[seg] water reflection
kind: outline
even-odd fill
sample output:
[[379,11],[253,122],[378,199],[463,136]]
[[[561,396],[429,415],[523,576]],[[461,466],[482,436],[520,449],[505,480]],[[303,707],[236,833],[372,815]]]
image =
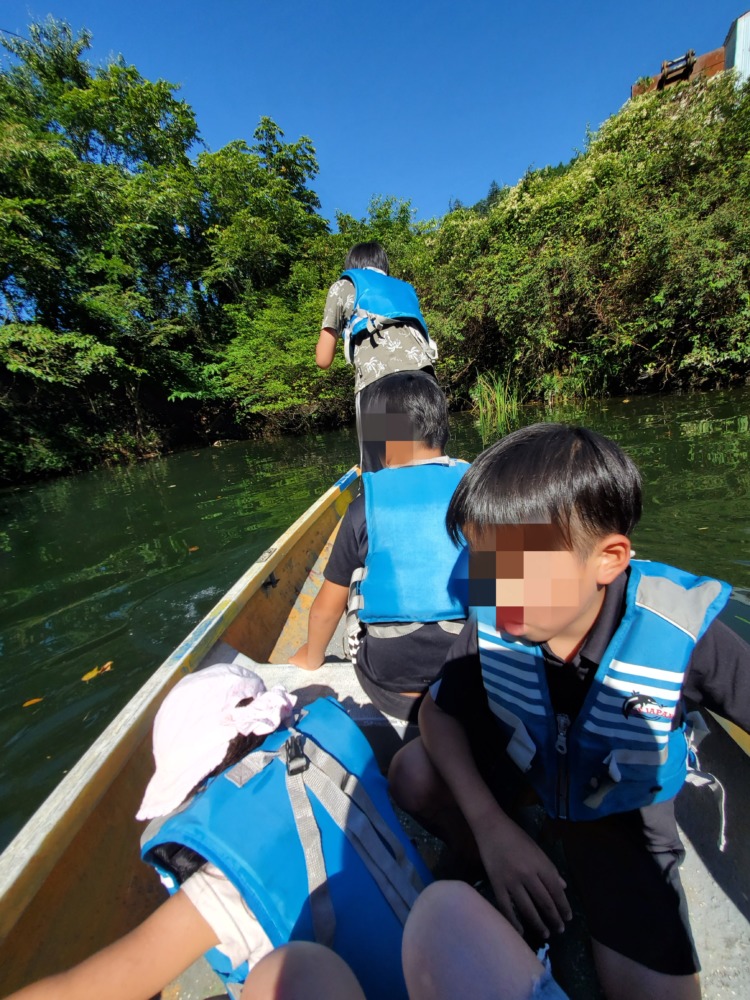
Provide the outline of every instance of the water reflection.
[[[356,448],[353,432],[266,443],[241,443],[184,454],[123,469],[101,470],[72,478],[0,493],[2,595],[0,599],[0,748],[0,845],[4,843],[147,677],[242,572],[329,485],[351,465]],[[113,669],[84,683],[83,675],[111,660]],[[35,697],[43,700],[25,709],[22,705]]]
[[[210,448],[122,469],[102,470],[33,487],[0,492],[0,656],[0,847],[10,837],[139,686],[249,564],[352,463],[357,453],[353,430]],[[638,461],[645,482],[645,512],[633,542],[639,556],[670,562],[695,572],[713,574],[750,589],[750,417],[750,389],[697,395],[598,401],[550,410],[523,408],[523,422],[562,420],[586,424],[616,439]],[[483,446],[474,418],[465,413],[454,418],[449,453],[471,459]],[[84,683],[82,675],[110,660],[114,668]],[[25,709],[22,704],[34,697],[44,700]]]

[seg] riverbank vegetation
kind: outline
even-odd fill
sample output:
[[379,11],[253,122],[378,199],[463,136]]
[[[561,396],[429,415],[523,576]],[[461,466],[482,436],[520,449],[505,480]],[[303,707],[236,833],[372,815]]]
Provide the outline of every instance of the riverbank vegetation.
[[313,352],[327,287],[338,273],[349,245],[362,239],[380,239],[389,251],[393,272],[414,283],[441,354],[438,376],[457,406],[479,399],[514,402],[728,385],[748,377],[750,355],[750,91],[726,75],[640,96],[587,137],[584,150],[568,164],[529,171],[514,187],[491,186],[486,198],[472,208],[453,204],[443,219],[415,222],[408,202],[375,198],[366,219],[323,219],[312,185],[319,170],[310,138],[288,141],[275,121],[262,117],[251,140],[238,139],[214,153],[203,147],[194,113],[169,83],[148,81],[122,59],[96,68],[85,59],[91,36],[49,20],[29,28],[29,40],[6,38],[0,86],[0,477],[15,482],[224,438],[335,425],[353,418],[352,376],[339,357],[328,373],[316,369]]

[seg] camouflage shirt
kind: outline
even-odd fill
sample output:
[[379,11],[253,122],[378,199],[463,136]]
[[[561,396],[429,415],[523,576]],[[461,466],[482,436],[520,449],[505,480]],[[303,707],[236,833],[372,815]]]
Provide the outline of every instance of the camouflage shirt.
[[[437,350],[432,344],[428,344],[421,332],[414,327],[394,324],[372,333],[366,332],[359,334],[353,342],[353,364],[355,371],[355,393],[384,376],[403,371],[431,368],[437,356]],[[329,289],[321,327],[335,330],[340,336],[354,310],[354,286],[348,278],[340,278]]]

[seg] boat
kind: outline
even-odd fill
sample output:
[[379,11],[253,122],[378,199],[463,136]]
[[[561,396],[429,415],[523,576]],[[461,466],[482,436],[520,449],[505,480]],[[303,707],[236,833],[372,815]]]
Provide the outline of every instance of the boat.
[[[375,710],[357,684],[340,645],[320,670],[308,673],[286,664],[289,656],[306,640],[307,613],[316,593],[340,520],[359,487],[356,467],[344,475],[265,551],[155,672],[60,783],[0,857],[0,997],[43,976],[66,969],[136,926],[164,900],[164,891],[152,869],[139,861],[139,827],[133,818],[152,770],[150,731],[154,716],[165,695],[184,674],[216,662],[260,663],[266,684],[282,683],[305,701],[333,693],[364,729],[383,764],[407,733],[397,731]],[[713,722],[702,764],[718,773],[727,786],[727,834],[730,850],[722,854],[716,846],[718,815],[700,790],[689,788],[680,797],[678,815],[688,851],[684,876],[698,949],[704,963],[704,999],[721,1000],[726,996],[750,996],[750,972],[744,960],[750,945],[750,838],[746,837],[750,814],[746,793],[750,739],[725,721],[729,732]],[[203,960],[161,993],[168,1000],[215,996],[221,989]],[[731,601],[724,618],[750,637],[747,597]],[[570,998],[597,996],[588,985]]]

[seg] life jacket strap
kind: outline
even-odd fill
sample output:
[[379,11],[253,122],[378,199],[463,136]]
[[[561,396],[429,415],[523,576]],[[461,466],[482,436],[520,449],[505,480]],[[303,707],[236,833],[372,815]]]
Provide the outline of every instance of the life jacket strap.
[[347,608],[345,618],[344,655],[351,660],[352,665],[356,667],[358,650],[365,628],[358,618],[358,612],[363,605],[363,600],[359,591],[359,585],[364,575],[364,567],[358,567],[352,574],[347,601]]
[[[397,638],[414,633],[423,627],[424,622],[416,622],[385,624],[369,622],[365,624],[360,621],[357,613],[364,605],[364,600],[360,590],[360,585],[366,574],[366,567],[359,567],[353,571],[350,582],[345,623],[345,630],[349,641],[347,655],[351,655],[352,662],[356,662],[356,649],[352,650],[352,637],[361,635],[365,631],[374,638],[381,639]],[[447,633],[457,635],[461,632],[465,624],[465,618],[454,620],[441,620],[434,623]]]
[[286,786],[292,808],[297,832],[304,855],[308,881],[309,898],[315,938],[318,943],[329,947],[333,947],[336,925],[336,919],[328,887],[327,873],[320,832],[307,791],[307,769],[292,771],[287,765]]
[[699,745],[707,734],[709,730],[704,718],[697,710],[686,715],[686,735],[688,743],[688,767],[685,782],[697,787],[704,787],[710,789],[715,799],[719,813],[720,824],[717,842],[720,851],[724,852],[726,847],[725,790],[722,783],[713,774],[702,769],[699,762],[698,751]]
[[320,833],[310,802],[311,792],[355,849],[396,916],[403,925],[423,885],[421,877],[407,857],[402,843],[384,820],[362,783],[330,754],[303,733],[291,728],[290,739],[276,752],[254,751],[227,772],[226,777],[239,788],[275,760],[284,758],[286,767],[286,785],[307,869],[310,902],[316,942],[331,946],[335,935],[335,916],[327,887],[327,877]]
[[697,787],[705,787],[710,789],[714,796],[718,808],[720,821],[719,832],[717,843],[720,851],[724,852],[727,844],[726,835],[725,806],[725,790],[721,782],[711,773],[689,767],[684,781]]
[[[387,625],[376,623],[367,623],[365,627],[368,634],[374,638],[383,639],[399,638],[413,633],[421,629],[427,623],[417,622],[410,623],[398,623]],[[436,624],[444,631],[450,634],[458,635],[464,627],[465,620],[443,620],[429,624]]]
[[405,854],[403,846],[385,822],[358,778],[347,771],[332,757],[311,741],[307,739],[305,751],[313,765],[304,774],[305,785],[317,798],[356,850],[396,916],[403,925],[423,885],[418,873]]

